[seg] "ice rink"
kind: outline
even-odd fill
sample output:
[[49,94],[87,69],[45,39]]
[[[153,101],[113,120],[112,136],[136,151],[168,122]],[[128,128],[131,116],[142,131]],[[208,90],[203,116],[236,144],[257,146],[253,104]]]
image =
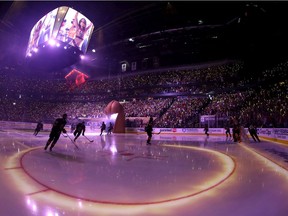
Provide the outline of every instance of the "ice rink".
[[68,216],[111,215],[115,216],[142,215],[185,216],[183,215],[205,216],[288,216],[288,145],[269,141],[262,139],[260,143],[255,143],[251,138],[249,143],[235,143],[223,136],[187,135],[153,135],[151,146],[146,146],[146,134],[116,134],[100,136],[96,134],[87,134],[87,138],[81,135],[76,142],[78,150],[69,138],[74,139],[72,133],[67,137],[61,136],[52,152],[43,150],[50,133],[40,131],[37,137],[33,135],[33,131],[13,130],[2,129],[0,133],[0,160],[1,164],[0,181],[0,216],[28,216],[32,215],[55,216],[64,215]]

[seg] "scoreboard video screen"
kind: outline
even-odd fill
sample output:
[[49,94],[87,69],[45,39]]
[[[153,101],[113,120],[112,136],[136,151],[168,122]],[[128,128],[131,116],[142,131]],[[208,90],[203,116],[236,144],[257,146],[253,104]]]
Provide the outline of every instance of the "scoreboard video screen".
[[31,31],[27,49],[26,56],[27,56],[40,47],[52,40],[56,42],[60,42],[68,46],[72,46],[80,50],[84,54],[86,53],[87,49],[94,27],[93,23],[86,17],[74,9],[64,6],[55,9],[44,16],[35,24]]

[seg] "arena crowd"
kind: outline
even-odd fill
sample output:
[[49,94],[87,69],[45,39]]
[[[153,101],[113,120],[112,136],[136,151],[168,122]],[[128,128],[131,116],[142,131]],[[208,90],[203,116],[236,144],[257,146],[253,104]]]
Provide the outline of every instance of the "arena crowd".
[[141,121],[137,121],[137,118],[152,116],[155,120],[155,127],[171,128],[192,127],[203,127],[199,118],[204,115],[215,115],[215,122],[209,127],[223,127],[231,123],[231,119],[237,119],[242,125],[247,127],[252,123],[260,127],[288,127],[288,117],[287,112],[288,98],[287,94],[288,84],[287,72],[288,68],[288,61],[284,61],[275,66],[259,72],[254,76],[252,71],[247,75],[243,76],[244,66],[243,62],[235,61],[228,61],[220,64],[210,64],[200,67],[181,67],[139,73],[123,74],[114,77],[90,80],[78,86],[74,83],[68,82],[64,79],[58,80],[48,80],[19,77],[9,74],[4,67],[0,72],[0,99],[1,103],[0,110],[0,121],[7,121],[42,122],[50,123],[62,113],[67,113],[70,119],[76,119],[81,117],[90,118],[105,118],[104,109],[111,100],[117,100],[123,105],[126,118],[134,117],[134,123],[128,120],[127,126],[141,126]]

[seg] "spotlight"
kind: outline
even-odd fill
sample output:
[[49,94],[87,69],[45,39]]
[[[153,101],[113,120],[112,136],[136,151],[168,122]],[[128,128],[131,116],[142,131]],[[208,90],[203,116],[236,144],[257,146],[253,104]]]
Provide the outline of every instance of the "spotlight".
[[54,39],[50,39],[49,42],[49,43],[51,46],[55,46],[56,42]]

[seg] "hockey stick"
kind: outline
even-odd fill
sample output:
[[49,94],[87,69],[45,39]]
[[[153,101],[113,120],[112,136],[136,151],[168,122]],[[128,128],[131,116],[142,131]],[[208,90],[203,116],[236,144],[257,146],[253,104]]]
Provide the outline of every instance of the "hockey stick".
[[88,141],[93,142],[94,142],[94,140],[90,140],[89,138],[84,135],[83,135]]
[[62,132],[62,134],[66,139],[68,137],[78,150],[81,150],[79,148],[71,138],[66,132],[66,136],[67,135],[66,137]]

